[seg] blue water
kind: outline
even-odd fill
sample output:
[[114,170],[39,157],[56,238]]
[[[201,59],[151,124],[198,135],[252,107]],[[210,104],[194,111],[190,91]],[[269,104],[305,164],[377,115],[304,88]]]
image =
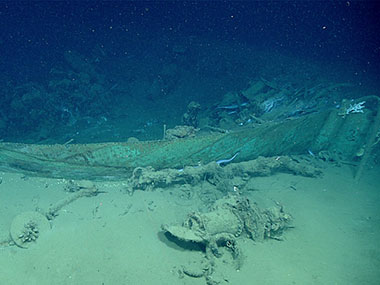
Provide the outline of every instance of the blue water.
[[[167,37],[173,40],[177,37],[203,37],[213,40],[232,41],[239,43],[297,55],[301,54],[318,59],[341,60],[353,60],[361,64],[364,72],[375,68],[376,56],[379,56],[379,29],[380,6],[378,1],[276,1],[272,2],[262,1],[196,1],[192,2],[174,1],[159,1],[155,3],[139,1],[109,1],[101,3],[97,1],[31,1],[27,2],[9,1],[1,1],[1,46],[2,56],[6,63],[1,65],[2,71],[19,80],[32,79],[46,80],[48,69],[57,64],[62,58],[62,53],[71,48],[86,55],[97,44],[103,45],[112,56],[123,56],[127,49],[131,52],[143,51],[131,44],[131,40],[147,40]],[[156,50],[152,46],[148,52]]]
[[[132,136],[142,139],[160,139],[163,123],[170,127],[179,124],[189,102],[198,101],[204,109],[220,104],[225,93],[243,91],[253,79],[262,76],[272,80],[280,75],[289,74],[288,82],[312,81],[317,77],[334,79],[330,75],[357,85],[363,85],[371,91],[377,89],[380,38],[378,33],[379,3],[375,1],[293,1],[164,1],[160,2],[126,1],[30,1],[26,2],[2,1],[0,7],[1,96],[0,135],[5,140],[43,143],[60,142],[73,138],[80,142],[124,140]],[[67,59],[67,54],[74,54],[76,64]],[[315,72],[315,65],[331,65]],[[293,63],[297,62],[308,70],[302,70]],[[93,128],[92,136],[83,131]],[[101,125],[103,133],[97,134]]]

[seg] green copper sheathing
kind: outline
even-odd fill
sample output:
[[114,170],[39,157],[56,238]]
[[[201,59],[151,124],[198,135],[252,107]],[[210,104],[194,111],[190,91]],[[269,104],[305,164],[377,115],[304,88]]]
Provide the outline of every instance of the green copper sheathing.
[[[212,134],[168,141],[154,141],[130,143],[71,144],[65,145],[35,145],[4,143],[0,143],[0,168],[4,170],[10,170],[22,172],[31,175],[67,178],[106,179],[121,179],[130,176],[134,168],[150,166],[156,169],[171,168],[183,168],[184,166],[204,164],[221,159],[230,159],[236,152],[240,152],[234,161],[243,161],[253,159],[259,156],[269,156],[307,153],[312,146],[315,153],[332,145],[336,148],[343,145],[351,150],[357,148],[358,141],[347,141],[345,132],[358,127],[357,124],[368,125],[369,115],[355,114],[343,119],[337,115],[335,111],[327,111],[279,123],[274,123],[253,127],[246,127],[239,130],[223,134]],[[361,116],[360,120],[352,116]]]

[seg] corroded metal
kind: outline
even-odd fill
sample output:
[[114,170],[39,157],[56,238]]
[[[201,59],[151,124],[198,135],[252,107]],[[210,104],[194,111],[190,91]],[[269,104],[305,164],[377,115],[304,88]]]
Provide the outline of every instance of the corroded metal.
[[280,123],[268,123],[254,127],[248,127],[222,134],[217,133],[175,140],[163,140],[127,143],[123,142],[113,143],[50,145],[38,145],[11,143],[0,143],[0,169],[10,171],[16,171],[31,175],[62,178],[81,179],[115,180],[129,177],[135,168],[151,166],[155,169],[174,168],[180,169],[189,165],[205,164],[210,162],[228,158],[239,152],[239,154],[234,161],[246,161],[262,156],[270,156],[307,153],[310,149],[315,153],[325,149],[345,147],[347,157],[362,143],[360,133],[355,137],[346,139],[352,129],[359,129],[364,133],[371,119],[368,113],[351,115],[344,118],[339,117],[334,110],[309,115],[297,119],[287,120]]

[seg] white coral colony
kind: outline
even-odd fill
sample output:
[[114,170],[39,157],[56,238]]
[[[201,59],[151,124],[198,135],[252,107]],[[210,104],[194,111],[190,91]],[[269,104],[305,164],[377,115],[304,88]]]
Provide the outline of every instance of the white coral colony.
[[362,101],[362,102],[357,103],[353,105],[351,103],[350,105],[346,110],[346,115],[352,113],[363,113],[363,109],[365,108],[364,103],[365,105],[366,101]]

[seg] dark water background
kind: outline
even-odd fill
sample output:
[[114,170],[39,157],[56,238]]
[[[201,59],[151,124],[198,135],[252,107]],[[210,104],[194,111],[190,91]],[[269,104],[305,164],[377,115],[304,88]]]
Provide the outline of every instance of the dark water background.
[[[305,66],[314,63],[336,65],[355,84],[365,84],[377,91],[376,80],[380,73],[380,38],[379,34],[380,2],[375,1],[168,1],[22,1],[0,1],[0,70],[1,74],[0,109],[0,135],[4,140],[36,142],[64,141],[90,125],[100,125],[99,120],[113,121],[113,127],[120,124],[121,112],[115,112],[126,96],[135,104],[161,114],[166,112],[165,119],[144,117],[142,112],[128,119],[132,127],[116,137],[114,130],[100,137],[87,137],[87,141],[121,140],[134,134],[133,130],[139,129],[136,120],[144,121],[145,125],[166,123],[174,125],[180,118],[192,98],[189,94],[173,91],[174,86],[180,85],[181,78],[169,79],[163,84],[167,91],[162,94],[147,96],[146,101],[137,102],[144,92],[127,92],[128,85],[144,77],[140,85],[154,85],[156,76],[162,77],[162,67],[173,63],[182,70],[195,73],[206,81],[217,79],[225,91],[242,89],[252,77],[261,73],[244,59],[244,52],[266,54],[260,58],[260,64],[273,61],[274,56],[282,55],[302,61]],[[59,69],[70,78],[76,80],[63,54],[73,50],[83,61],[92,65],[101,79],[96,82],[100,85],[98,94],[91,99],[85,91],[89,86],[79,86],[64,87],[66,93],[82,92],[83,99],[72,98],[48,87],[53,77],[51,69]],[[206,105],[221,98],[223,92],[206,91],[194,98]],[[186,100],[160,101],[160,97],[169,96],[170,92],[177,98],[186,96]],[[208,58],[210,62],[204,64],[201,72],[193,67]],[[76,130],[66,137],[62,137],[67,125]],[[195,51],[189,52],[175,51],[177,45]],[[34,95],[28,100],[22,97],[32,89]],[[221,62],[235,60],[239,63],[225,66]],[[281,64],[284,71],[290,66],[291,60]],[[80,117],[89,117],[86,124],[79,124]],[[125,76],[126,65],[134,71]],[[153,134],[141,138],[158,138]],[[174,104],[170,115],[168,104]],[[123,90],[116,91],[124,84]],[[14,91],[18,88],[25,91]]]

